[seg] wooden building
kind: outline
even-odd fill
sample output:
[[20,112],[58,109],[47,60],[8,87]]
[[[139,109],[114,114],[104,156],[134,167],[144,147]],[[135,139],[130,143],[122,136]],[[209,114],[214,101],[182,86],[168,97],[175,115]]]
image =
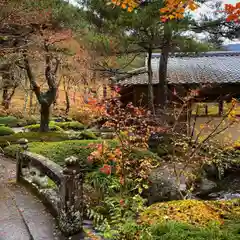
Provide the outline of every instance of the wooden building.
[[[192,55],[186,55],[176,54],[170,57],[168,63],[168,68],[167,79],[169,92],[168,97],[169,102],[179,100],[179,96],[184,97],[191,91],[198,90],[194,101],[209,102],[219,102],[220,112],[224,100],[230,101],[232,97],[239,98],[240,96],[240,52],[220,52],[209,52]],[[132,102],[135,106],[147,106],[148,100],[148,78],[147,69],[146,66],[130,72],[124,75],[118,76],[113,79],[120,87],[121,102],[125,103]],[[153,80],[154,95],[156,100],[157,95],[158,73],[160,54],[153,54],[152,58]]]

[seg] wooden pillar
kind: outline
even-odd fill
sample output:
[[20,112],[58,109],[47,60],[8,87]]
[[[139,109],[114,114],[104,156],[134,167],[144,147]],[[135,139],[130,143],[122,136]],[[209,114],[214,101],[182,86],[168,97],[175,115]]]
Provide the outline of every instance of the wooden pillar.
[[60,198],[59,221],[59,226],[61,231],[67,236],[72,236],[79,233],[82,233],[83,229],[83,213],[84,209],[83,204],[83,192],[84,170],[85,167],[80,165],[80,161],[76,157],[72,156],[65,159],[65,164],[66,166],[63,171],[63,179],[61,180],[60,191]]
[[223,102],[222,97],[219,101],[219,116],[222,116],[223,114]]
[[204,105],[205,111],[205,115],[208,116],[208,104],[206,104]]

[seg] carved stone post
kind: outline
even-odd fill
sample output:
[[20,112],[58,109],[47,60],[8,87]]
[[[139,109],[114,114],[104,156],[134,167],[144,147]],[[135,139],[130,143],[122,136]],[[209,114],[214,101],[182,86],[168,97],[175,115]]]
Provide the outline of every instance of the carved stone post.
[[21,154],[21,152],[27,150],[28,148],[28,140],[26,139],[20,139],[18,142],[18,143],[20,146],[19,151],[17,151],[17,157],[16,155],[17,160],[16,169],[16,182],[19,182],[22,175],[22,165],[23,161],[21,160],[23,160]]
[[82,232],[83,214],[83,192],[84,170],[84,166],[81,165],[76,157],[71,156],[64,160],[66,165],[63,171],[63,179],[61,180],[60,193],[60,198],[59,221],[59,226],[61,230],[65,235],[70,236],[77,234]]

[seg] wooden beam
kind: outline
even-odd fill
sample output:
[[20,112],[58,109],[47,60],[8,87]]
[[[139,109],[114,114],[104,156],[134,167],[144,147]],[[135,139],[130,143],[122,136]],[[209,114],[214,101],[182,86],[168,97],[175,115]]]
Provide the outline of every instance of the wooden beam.
[[220,99],[219,102],[219,116],[222,116],[223,114],[223,103],[224,103],[222,99]]

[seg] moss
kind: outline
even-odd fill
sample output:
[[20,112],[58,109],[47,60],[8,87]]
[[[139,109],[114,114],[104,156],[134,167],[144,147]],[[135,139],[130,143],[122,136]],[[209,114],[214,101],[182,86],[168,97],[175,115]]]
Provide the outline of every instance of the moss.
[[82,130],[86,127],[81,123],[76,121],[71,121],[73,122],[56,122],[55,125],[60,127],[65,130],[71,130],[69,129],[76,130]]
[[[64,159],[70,156],[74,156],[78,157],[80,161],[86,161],[89,154],[95,149],[87,147],[91,143],[98,143],[103,142],[100,140],[68,140],[70,141],[56,142],[33,142],[29,144],[29,151],[42,155],[61,165],[64,165]],[[14,157],[16,156],[16,153],[20,146],[16,145],[10,145],[4,149],[5,154]],[[118,143],[115,141],[109,141],[112,146],[114,146]]]
[[86,130],[84,131],[82,131],[80,135],[81,135],[82,139],[97,139],[97,137],[92,131]]
[[[23,127],[26,129],[33,132],[38,132],[40,129],[40,124],[33,124],[35,125],[30,125]],[[51,122],[49,124],[49,130],[52,131],[61,131],[64,130],[60,127]]]
[[24,138],[28,139],[29,142],[35,142],[40,141],[49,142],[69,140],[69,138],[68,134],[60,132],[49,132],[45,133],[37,132],[22,132],[24,133],[19,132],[11,135],[6,136],[2,136],[0,139],[0,147],[5,147],[9,145],[10,144],[16,144],[19,139]]
[[6,116],[4,117],[0,117],[0,124],[7,125],[5,126],[12,127],[17,127],[19,122],[19,121],[16,117],[10,116]]
[[180,222],[187,223],[193,225],[200,226],[204,226],[214,222],[222,224],[225,219],[229,219],[229,216],[233,216],[240,220],[240,200],[218,201],[209,201],[187,200],[180,201],[174,201],[154,204],[147,208],[141,215],[139,221],[146,224],[156,224],[165,222],[167,220]]
[[4,136],[14,134],[14,132],[10,127],[4,126],[0,126],[0,136]]

